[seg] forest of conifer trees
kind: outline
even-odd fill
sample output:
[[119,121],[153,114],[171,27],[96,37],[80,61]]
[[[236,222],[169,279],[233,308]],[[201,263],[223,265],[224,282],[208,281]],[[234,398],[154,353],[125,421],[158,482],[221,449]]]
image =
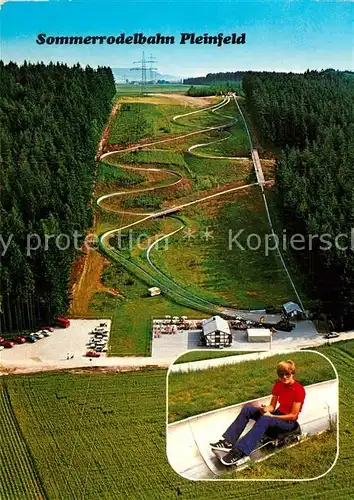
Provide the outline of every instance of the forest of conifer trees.
[[[81,243],[85,234],[85,230],[92,222],[92,212],[90,205],[95,169],[95,156],[99,139],[111,108],[111,101],[115,91],[114,80],[110,68],[102,67],[95,70],[89,67],[82,68],[78,65],[70,67],[64,64],[4,64],[0,61],[0,127],[1,197],[0,202],[2,247],[0,285],[1,289],[0,332],[9,332],[38,326],[39,322],[51,322],[56,315],[65,312],[70,298],[69,282],[71,265],[78,252],[74,247],[74,235],[81,234]],[[59,245],[55,243],[55,236],[68,235],[58,239]],[[28,252],[29,240],[32,246],[35,250]],[[69,248],[61,251],[67,244],[69,236],[70,242]],[[47,234],[47,246],[43,245]],[[8,249],[3,250],[8,241]]]
[[[314,237],[311,250],[308,245],[304,251],[292,251],[308,283],[310,296],[321,300],[321,311],[332,317],[339,328],[354,326],[354,136],[354,79],[352,75],[330,70],[320,72],[308,71],[304,74],[254,73],[244,75],[243,87],[248,105],[263,143],[271,143],[281,148],[276,164],[276,181],[279,206],[287,232],[303,234],[308,242],[308,235],[321,235],[332,244],[322,244],[319,238]],[[338,239],[335,245],[335,237],[342,234]]]
[[226,82],[241,82],[243,77],[246,72],[242,71],[237,71],[233,72],[229,72],[209,73],[205,76],[197,77],[192,77],[184,79],[183,82],[184,84],[197,85],[222,84]]

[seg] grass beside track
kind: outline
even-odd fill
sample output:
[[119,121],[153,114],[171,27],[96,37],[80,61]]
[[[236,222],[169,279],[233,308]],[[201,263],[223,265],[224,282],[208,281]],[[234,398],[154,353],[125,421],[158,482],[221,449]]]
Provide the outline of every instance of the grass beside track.
[[[13,411],[24,440],[33,458],[34,467],[38,469],[40,482],[45,488],[48,500],[75,500],[82,498],[93,500],[109,499],[160,500],[213,500],[217,498],[228,499],[257,500],[261,496],[278,496],[282,498],[330,500],[350,500],[354,487],[353,468],[354,464],[352,412],[354,341],[347,341],[317,349],[332,360],[338,370],[340,383],[340,449],[337,464],[329,474],[315,481],[285,482],[247,482],[189,481],[176,474],[167,462],[165,451],[165,404],[166,370],[158,370],[127,373],[54,373],[8,376],[8,390]],[[5,500],[41,498],[23,467],[25,458],[13,448],[18,441],[17,436],[5,442],[5,426],[0,444],[2,465],[7,464],[7,481],[2,484],[1,498]],[[300,457],[300,447],[294,447],[291,458],[281,452],[277,458],[282,466],[296,464]],[[19,469],[26,488],[26,494],[15,496],[12,484],[19,480]],[[304,449],[301,453],[301,461],[313,462],[312,450]],[[2,408],[1,420],[5,420],[10,410],[8,406]],[[270,468],[272,457],[263,464]]]
[[250,467],[237,472],[234,468],[226,472],[219,479],[263,479],[267,478],[278,479],[312,479],[326,473],[335,461],[337,446],[337,437],[335,431],[327,431],[319,435],[314,436],[295,446],[287,449],[277,450],[276,454],[265,461],[257,463],[253,463]]
[[249,360],[238,363],[187,373],[169,373],[169,393],[168,397],[169,415],[169,423],[198,414],[265,396],[271,393],[272,386],[276,379],[276,364],[283,359],[291,359],[295,362],[297,367],[296,377],[304,386],[336,378],[332,367],[326,359],[313,352],[298,351],[275,355],[261,360]]
[[[236,192],[204,206],[198,205],[191,207],[183,212],[188,222],[188,229],[170,238],[168,249],[152,249],[151,260],[163,271],[181,284],[200,296],[218,303],[230,304],[238,308],[253,309],[263,308],[268,304],[279,306],[287,300],[294,300],[293,291],[278,256],[274,250],[265,255],[265,242],[269,229],[260,192],[257,187],[244,191]],[[257,249],[257,244],[254,235],[262,241]],[[236,237],[236,242],[231,239]]]
[[172,121],[174,115],[182,114],[189,111],[189,107],[173,104],[168,105],[164,104],[156,104],[145,102],[139,102],[129,101],[127,102],[122,102],[115,118],[109,139],[109,144],[118,144],[122,146],[137,142],[142,139],[149,137],[154,137],[162,139],[168,137],[168,134],[179,133],[183,130],[183,126],[179,123]]
[[203,313],[176,303],[161,295],[152,297],[148,296],[147,286],[137,278],[126,271],[120,265],[112,264],[105,269],[103,276],[103,283],[107,286],[119,290],[120,295],[114,296],[104,292],[95,293],[89,309],[96,314],[112,317],[112,323],[110,335],[109,356],[149,356],[151,348],[152,318],[162,318],[166,315],[175,316],[184,316],[196,318],[206,317]]
[[200,351],[192,351],[184,354],[177,359],[174,363],[175,364],[187,363],[195,361],[207,360],[212,359],[222,358],[239,355],[247,354],[249,351],[225,351],[219,352],[221,351],[211,351],[209,352],[205,350]]

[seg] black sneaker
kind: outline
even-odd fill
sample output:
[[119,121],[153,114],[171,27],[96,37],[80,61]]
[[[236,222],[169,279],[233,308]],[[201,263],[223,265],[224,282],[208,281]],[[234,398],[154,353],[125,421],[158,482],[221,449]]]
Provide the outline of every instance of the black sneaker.
[[211,448],[217,450],[228,452],[232,449],[232,443],[228,442],[226,439],[222,439],[215,443],[210,443]]
[[228,466],[234,465],[238,466],[242,465],[248,461],[250,460],[249,456],[245,455],[242,451],[236,448],[234,448],[226,455],[219,460],[225,465]]

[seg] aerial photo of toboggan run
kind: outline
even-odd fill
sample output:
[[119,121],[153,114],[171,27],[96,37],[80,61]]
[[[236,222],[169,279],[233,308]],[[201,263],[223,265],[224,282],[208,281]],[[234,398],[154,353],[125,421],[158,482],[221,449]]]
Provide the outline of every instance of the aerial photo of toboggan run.
[[[1,63],[2,215],[2,295],[0,317],[1,499],[164,499],[254,498],[277,492],[293,498],[350,499],[352,492],[353,439],[352,410],[354,340],[353,251],[329,247],[329,235],[342,235],[353,225],[354,73],[329,69],[299,73],[243,71],[210,74],[176,83],[157,81],[143,53],[140,72],[119,84],[110,67],[91,68],[61,64]],[[173,470],[166,458],[166,369],[186,351],[189,365],[209,359],[234,357],[231,374],[258,372],[254,361],[261,350],[271,366],[290,352],[313,367],[313,377],[299,370],[320,408],[319,415],[326,423],[322,433],[257,463],[240,476],[244,479],[279,479],[279,465],[300,462],[305,468],[289,468],[291,482],[190,481]],[[252,393],[251,397],[236,392],[228,397],[215,397],[209,404],[215,410],[251,399],[260,401],[268,392]],[[332,417],[319,391],[328,383],[336,391],[339,376],[339,410]],[[215,378],[224,365],[220,362],[200,375],[200,382]],[[188,404],[189,393],[175,391],[172,407]],[[325,355],[329,362],[318,362],[307,350]],[[213,475],[200,455],[205,479]],[[187,418],[202,412],[190,405]],[[321,479],[308,482],[295,480],[317,478],[319,462]],[[313,235],[327,234],[326,243]],[[182,455],[174,460],[187,466]],[[341,446],[337,458],[337,431]]]

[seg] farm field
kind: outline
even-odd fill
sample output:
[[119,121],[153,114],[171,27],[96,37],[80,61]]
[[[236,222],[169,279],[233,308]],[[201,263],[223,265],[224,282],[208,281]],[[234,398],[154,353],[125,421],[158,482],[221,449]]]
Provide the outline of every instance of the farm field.
[[[181,92],[186,92],[190,87],[190,85],[178,84],[150,84],[145,86],[145,91],[148,93],[160,93]],[[140,94],[140,85],[128,84],[122,84],[118,83],[116,86],[116,90],[118,94],[127,95],[136,94]]]
[[[181,497],[187,499],[241,498],[252,499],[259,498],[260,483],[254,482],[193,482],[182,478],[171,469],[165,456],[165,370],[147,370],[131,373],[98,373],[94,371],[11,376],[6,376],[8,396],[2,406],[2,421],[7,423],[2,427],[1,458],[9,466],[0,468],[3,500],[35,498],[52,500],[86,498],[95,500],[108,499],[172,500]],[[340,382],[340,449],[338,461],[330,473],[315,481],[262,483],[262,495],[274,495],[274,487],[281,497],[329,500],[333,498],[344,500],[351,498],[354,482],[351,471],[354,464],[351,400],[354,386],[351,374],[354,356],[354,341],[349,341],[322,347],[317,350],[330,358],[337,368]],[[314,457],[298,446],[290,450],[291,454],[270,458],[264,466],[276,467],[275,458],[284,466],[289,467],[300,459],[312,462]],[[6,431],[10,416],[13,420],[15,432]],[[318,454],[322,448],[318,442]]]

